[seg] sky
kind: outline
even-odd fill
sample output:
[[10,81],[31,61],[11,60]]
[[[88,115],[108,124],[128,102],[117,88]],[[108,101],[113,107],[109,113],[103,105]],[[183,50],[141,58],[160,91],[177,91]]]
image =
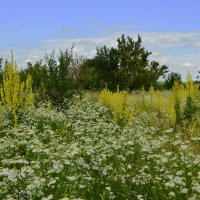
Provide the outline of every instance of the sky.
[[183,77],[189,72],[195,77],[200,69],[200,0],[102,0],[0,0],[0,57],[9,59],[11,50],[13,51],[19,68],[25,68],[27,60],[34,62],[41,59],[54,48],[57,50],[70,48],[74,43],[74,51],[79,54],[89,57],[95,56],[96,48],[105,44],[110,47],[117,45],[116,39],[123,33],[136,39],[139,33],[143,41],[143,45],[147,50],[152,52],[150,59],[159,61],[162,64],[168,65],[170,71],[181,73]]

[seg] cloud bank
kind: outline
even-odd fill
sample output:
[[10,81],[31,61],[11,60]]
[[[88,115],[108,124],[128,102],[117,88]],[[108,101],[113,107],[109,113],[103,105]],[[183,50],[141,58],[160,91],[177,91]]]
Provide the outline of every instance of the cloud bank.
[[[151,32],[153,33],[145,32],[141,33],[143,45],[147,50],[153,52],[149,59],[158,61],[162,64],[165,64],[169,66],[169,71],[180,72],[184,79],[188,71],[195,77],[200,69],[200,30],[195,32]],[[83,55],[87,57],[91,57],[95,55],[96,51],[96,47],[99,47],[103,45],[112,46],[116,47],[117,43],[116,40],[121,34],[119,30],[115,32],[105,32],[102,34],[94,37],[86,38],[63,38],[61,39],[57,38],[46,40],[41,41],[36,45],[31,48],[19,48],[14,50],[15,58],[18,64],[19,68],[26,68],[26,62],[30,61],[34,62],[43,58],[45,54],[51,52],[52,48],[55,48],[56,50],[70,48],[74,44],[74,51],[80,55]],[[10,50],[0,50],[0,57],[6,58],[10,58]],[[123,33],[137,39],[137,33],[128,31]],[[72,31],[69,29],[63,29],[63,32]]]

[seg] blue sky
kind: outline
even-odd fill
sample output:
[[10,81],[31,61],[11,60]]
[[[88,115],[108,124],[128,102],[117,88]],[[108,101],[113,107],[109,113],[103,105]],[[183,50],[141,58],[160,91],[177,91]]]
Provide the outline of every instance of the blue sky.
[[95,48],[104,44],[111,46],[115,46],[117,37],[124,33],[135,38],[139,34],[142,36],[144,45],[148,50],[153,52],[151,59],[155,59],[164,64],[168,64],[171,71],[176,71],[186,75],[188,68],[194,76],[200,68],[200,0],[105,0],[25,0],[0,0],[0,57],[9,57],[10,50],[14,51],[19,67],[24,68],[27,60],[35,61],[41,58],[54,47],[57,49],[62,48],[70,48],[73,42],[75,43],[75,51],[86,56],[91,56],[95,54]]

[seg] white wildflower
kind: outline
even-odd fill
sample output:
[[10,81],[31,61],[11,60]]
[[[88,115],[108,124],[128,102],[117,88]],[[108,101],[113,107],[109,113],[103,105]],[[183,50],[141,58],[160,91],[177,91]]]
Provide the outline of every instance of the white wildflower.
[[185,194],[189,191],[188,190],[187,188],[183,188],[182,190],[181,188],[181,193]]

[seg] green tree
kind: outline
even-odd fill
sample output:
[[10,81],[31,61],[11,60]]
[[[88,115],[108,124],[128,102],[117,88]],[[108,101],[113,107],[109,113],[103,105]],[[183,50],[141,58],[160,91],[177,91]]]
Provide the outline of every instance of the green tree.
[[[157,80],[166,73],[168,72],[168,67],[166,65],[162,65],[160,66],[159,62],[155,61],[151,61],[147,69],[147,77],[148,79],[145,80],[150,80],[149,81],[147,88],[148,86],[149,88],[150,84],[152,85],[156,85],[157,84]],[[145,81],[144,79],[144,84],[145,82]],[[144,78],[145,79],[145,76]]]
[[79,72],[79,86],[81,89],[88,90],[95,90],[99,88],[100,87],[99,80],[99,76],[96,69],[95,68],[92,63],[92,59],[87,59],[80,65]]
[[45,59],[46,63],[46,67],[48,72],[48,76],[45,85],[46,91],[53,104],[53,105],[57,106],[61,105],[64,99],[69,97],[70,82],[69,79],[69,66],[72,61],[72,55],[70,51],[68,50],[64,51],[60,50],[58,57],[58,59],[56,59],[55,54],[55,50],[53,50],[51,54],[47,55],[46,55]]
[[64,100],[70,98],[78,88],[78,84],[79,66],[81,65],[82,61],[83,58],[78,56],[77,55],[73,53],[73,47],[69,50],[60,50],[56,59],[55,51],[54,49],[50,55],[46,55],[45,63],[47,70],[48,74],[47,78],[47,82],[45,83],[46,87],[46,91],[51,100],[53,104],[57,106],[62,104]]
[[82,56],[78,56],[77,54],[73,54],[72,57],[71,64],[70,62],[69,68],[69,72],[70,86],[72,90],[79,91],[81,90],[80,79],[80,69],[83,63],[85,62],[86,58]]
[[165,65],[161,65],[156,61],[149,61],[149,56],[151,52],[145,50],[145,49],[142,45],[142,39],[138,34],[138,38],[135,42],[130,36],[126,37],[123,33],[122,36],[117,39],[118,44],[117,48],[109,48],[106,46],[100,47],[102,48],[97,48],[97,52],[94,58],[90,59],[87,59],[81,67],[80,73],[82,85],[84,85],[83,89],[84,88],[91,89],[89,88],[98,89],[104,87],[106,83],[109,89],[114,90],[118,87],[116,86],[119,85],[120,89],[129,89],[130,93],[134,89],[138,89],[142,87],[142,86],[146,89],[150,88],[151,85],[156,85],[158,78],[162,76],[168,71],[168,67]]
[[156,61],[154,61],[150,62],[148,58],[151,53],[152,52],[147,51],[142,45],[142,39],[139,34],[138,37],[136,41],[134,41],[130,36],[126,37],[123,33],[120,39],[119,37],[117,41],[118,42],[119,62],[119,71],[120,81],[121,79],[120,85],[122,85],[126,88],[127,88],[131,91],[134,89],[138,89],[142,87],[143,85],[147,90],[151,85],[155,84],[159,77],[163,75],[168,71],[168,67],[165,65],[161,65]]
[[48,86],[45,84],[48,79],[48,72],[46,67],[47,66],[43,64],[42,60],[38,61],[36,61],[35,65],[30,62],[27,63],[27,68],[23,70],[20,71],[20,76],[21,80],[25,81],[29,73],[32,77],[32,87],[35,95],[35,99],[36,103],[47,100],[48,98],[47,93],[46,95],[46,90],[45,86]]
[[175,72],[171,72],[170,75],[169,73],[165,81],[165,85],[166,89],[171,89],[174,84],[175,80],[176,81],[180,83],[182,82],[181,75],[181,74]]
[[[97,48],[97,52],[95,57],[91,59],[87,59],[84,64],[84,65],[81,66],[81,71],[80,75],[82,78],[82,83],[86,85],[83,87],[89,89],[90,87],[94,89],[99,89],[106,86],[104,85],[107,84],[108,88],[112,90],[116,89],[117,85],[117,81],[118,61],[119,57],[118,54],[118,50],[114,48],[109,48],[105,46],[99,48]],[[90,84],[89,88],[88,84]]]
[[78,89],[79,85],[79,76],[80,66],[83,62],[83,58],[73,53],[73,46],[71,50],[67,50],[63,51],[61,49],[57,55],[54,48],[51,53],[46,55],[44,59],[36,62],[34,65],[30,62],[27,63],[27,68],[21,71],[20,74],[22,80],[25,80],[29,73],[33,78],[33,84],[32,84],[36,99],[37,102],[44,101],[48,99],[55,106],[62,106],[64,99],[71,97],[74,92]]

